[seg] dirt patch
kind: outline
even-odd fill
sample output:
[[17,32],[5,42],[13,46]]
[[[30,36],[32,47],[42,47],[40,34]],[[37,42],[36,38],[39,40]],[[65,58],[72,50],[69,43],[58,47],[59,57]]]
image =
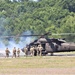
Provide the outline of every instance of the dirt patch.
[[0,70],[0,75],[75,75],[75,68],[24,68],[26,69],[23,68],[21,69],[4,69]]

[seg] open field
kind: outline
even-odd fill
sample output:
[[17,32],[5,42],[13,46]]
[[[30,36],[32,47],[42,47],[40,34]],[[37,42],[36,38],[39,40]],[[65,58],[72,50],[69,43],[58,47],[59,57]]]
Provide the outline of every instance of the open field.
[[27,57],[13,58],[9,57],[11,58],[0,58],[0,75],[75,75],[75,56],[40,56],[42,57],[37,56],[35,57]]

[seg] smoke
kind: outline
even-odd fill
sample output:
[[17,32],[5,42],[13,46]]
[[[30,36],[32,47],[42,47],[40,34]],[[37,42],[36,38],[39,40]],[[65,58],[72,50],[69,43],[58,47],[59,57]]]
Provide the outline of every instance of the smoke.
[[[23,48],[35,39],[36,38],[34,38],[30,36],[31,37],[19,37],[19,42],[17,44],[16,41],[15,42],[14,38],[10,38],[12,39],[8,40],[8,44],[6,46],[2,41],[1,39],[0,42],[0,52],[4,54],[5,54],[5,49],[8,48],[9,48],[11,54],[9,55],[12,55],[12,51],[15,46],[17,50],[18,48],[22,49]],[[29,31],[24,32],[23,34],[28,35],[32,33]],[[24,55],[22,51],[21,50],[21,55]],[[27,33],[28,33],[29,34],[27,34]]]
[[0,20],[0,52],[4,53],[3,52],[4,48],[6,47],[5,44],[4,45],[2,38],[1,40],[1,36],[4,36],[6,33],[7,35],[7,33],[4,27],[5,27],[5,25],[9,22],[3,17],[1,17]]
[[[8,47],[8,48],[13,49],[15,46],[16,48],[22,48],[24,47],[35,39],[33,37],[30,36],[30,37],[19,37],[19,41],[17,43],[14,38],[9,38],[10,40],[8,40],[8,43],[6,42],[7,43],[7,45],[5,43],[3,43],[3,40],[0,40],[0,48],[5,49]],[[22,35],[31,35],[31,32],[30,31],[27,31],[22,34]],[[6,41],[6,40],[5,41]]]
[[[0,18],[0,52],[3,51],[1,52],[5,51],[6,47],[7,49],[8,47],[11,52],[12,50],[15,46],[18,50],[19,47],[21,49],[34,40],[36,38],[30,37],[32,36],[28,37],[20,37],[16,38],[16,40],[20,39],[19,40],[17,43],[15,40],[15,38],[1,38],[1,36],[8,36],[10,34],[11,35],[11,30],[9,28],[9,30],[5,30],[5,25],[7,25],[9,23],[7,19],[3,18]],[[31,35],[32,34],[31,31],[25,31],[27,32],[23,32],[22,35]],[[8,32],[10,31],[10,33]]]
[[5,18],[1,17],[0,20],[0,35],[4,35],[6,33],[5,31],[4,24],[5,26],[8,22]]

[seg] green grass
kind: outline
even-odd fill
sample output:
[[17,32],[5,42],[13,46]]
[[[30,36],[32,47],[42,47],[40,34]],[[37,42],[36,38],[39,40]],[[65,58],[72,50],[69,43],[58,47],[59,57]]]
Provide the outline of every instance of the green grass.
[[21,68],[71,68],[75,67],[75,57],[71,57],[61,56],[51,56],[53,57],[49,56],[43,56],[39,57],[27,57],[13,58],[1,58],[0,61],[0,70],[3,69],[7,68],[5,69],[11,69],[16,68],[14,69]]

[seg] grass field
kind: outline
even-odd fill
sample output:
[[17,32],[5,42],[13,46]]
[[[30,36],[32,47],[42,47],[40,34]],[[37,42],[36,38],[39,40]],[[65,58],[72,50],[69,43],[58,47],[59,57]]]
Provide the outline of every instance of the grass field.
[[42,57],[38,56],[39,57],[35,56],[37,57],[27,57],[13,58],[0,58],[0,75],[39,75],[37,74],[42,75],[75,75],[75,57],[71,56],[40,56]]

